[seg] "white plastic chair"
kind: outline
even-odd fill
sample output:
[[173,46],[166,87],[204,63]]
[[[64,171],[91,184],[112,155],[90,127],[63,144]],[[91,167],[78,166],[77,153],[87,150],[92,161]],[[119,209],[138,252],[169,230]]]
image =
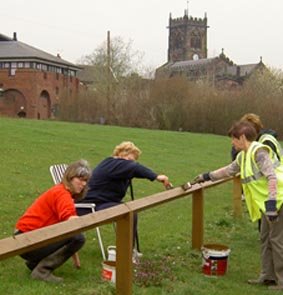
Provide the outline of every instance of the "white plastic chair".
[[[60,183],[63,177],[64,173],[68,166],[67,164],[58,164],[54,165],[51,165],[49,169],[54,183],[56,184]],[[96,227],[96,231],[101,252],[104,261],[105,259],[106,261],[106,257],[104,248],[103,244],[99,227]],[[90,209],[93,214],[95,211],[95,204],[93,203],[79,203],[74,205],[77,208],[86,208]]]

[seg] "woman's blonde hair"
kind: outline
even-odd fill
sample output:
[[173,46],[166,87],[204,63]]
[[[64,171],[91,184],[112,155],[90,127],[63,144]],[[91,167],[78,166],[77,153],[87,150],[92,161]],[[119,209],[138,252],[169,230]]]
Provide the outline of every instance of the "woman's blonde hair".
[[141,151],[133,142],[127,141],[125,141],[117,145],[113,151],[112,155],[115,156],[119,156],[121,157],[126,156],[130,154],[133,154],[135,157],[135,159],[138,159],[141,153]]
[[251,113],[248,113],[244,115],[240,120],[241,122],[243,121],[247,121],[253,125],[253,126],[256,130],[256,131],[258,135],[260,131],[263,127],[263,125],[261,121],[259,116],[255,114]]
[[63,176],[62,182],[67,189],[71,192],[73,198],[75,199],[79,199],[83,198],[85,193],[86,193],[87,187],[86,185],[84,189],[83,189],[81,193],[77,194],[74,191],[74,189],[71,181],[72,181],[73,178],[77,177],[86,181],[88,181],[91,175],[91,170],[87,161],[82,159],[80,160],[75,162],[69,165],[66,170]]

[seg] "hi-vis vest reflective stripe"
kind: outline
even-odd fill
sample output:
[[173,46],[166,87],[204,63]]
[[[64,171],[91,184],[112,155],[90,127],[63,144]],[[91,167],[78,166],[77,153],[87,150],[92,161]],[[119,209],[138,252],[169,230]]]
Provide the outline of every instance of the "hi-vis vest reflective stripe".
[[270,158],[273,164],[277,178],[277,209],[281,209],[280,208],[283,202],[283,167],[278,160],[275,154],[270,147],[257,142],[253,142],[249,148],[247,152],[241,151],[243,152],[239,153],[236,159],[237,162],[240,167],[241,180],[245,196],[247,207],[252,221],[256,221],[256,220],[261,218],[261,211],[265,213],[265,207],[264,203],[268,198],[268,184],[267,179],[262,173],[256,163],[255,158],[256,151],[260,148],[266,148],[269,152]]
[[280,144],[275,137],[269,134],[262,134],[258,140],[258,142],[259,142],[263,144],[267,141],[268,141],[272,142],[276,149],[276,151],[275,152],[280,162],[283,163],[283,153],[282,148]]

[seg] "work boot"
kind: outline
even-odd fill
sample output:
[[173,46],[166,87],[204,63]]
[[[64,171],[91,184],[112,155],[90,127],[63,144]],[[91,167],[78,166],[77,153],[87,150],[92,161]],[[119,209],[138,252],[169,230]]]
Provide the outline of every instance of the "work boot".
[[51,273],[51,271],[47,271],[46,269],[42,268],[37,268],[33,270],[31,274],[31,277],[36,280],[40,280],[53,283],[59,283],[63,282],[63,278],[56,276]]
[[63,247],[41,260],[38,264],[33,270],[30,276],[34,279],[46,281],[48,282],[59,283],[63,281],[63,278],[57,277],[52,274],[53,271],[64,263],[70,256],[69,247],[65,246],[63,246]]

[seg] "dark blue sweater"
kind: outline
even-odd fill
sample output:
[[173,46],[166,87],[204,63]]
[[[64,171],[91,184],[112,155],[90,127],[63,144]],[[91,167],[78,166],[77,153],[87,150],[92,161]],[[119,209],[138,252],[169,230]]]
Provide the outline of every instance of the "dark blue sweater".
[[121,201],[125,195],[131,179],[134,178],[145,178],[154,181],[158,175],[148,168],[134,161],[117,158],[109,157],[105,159],[93,170],[92,175],[88,183],[88,190],[83,202],[100,204],[108,202],[121,202]]

